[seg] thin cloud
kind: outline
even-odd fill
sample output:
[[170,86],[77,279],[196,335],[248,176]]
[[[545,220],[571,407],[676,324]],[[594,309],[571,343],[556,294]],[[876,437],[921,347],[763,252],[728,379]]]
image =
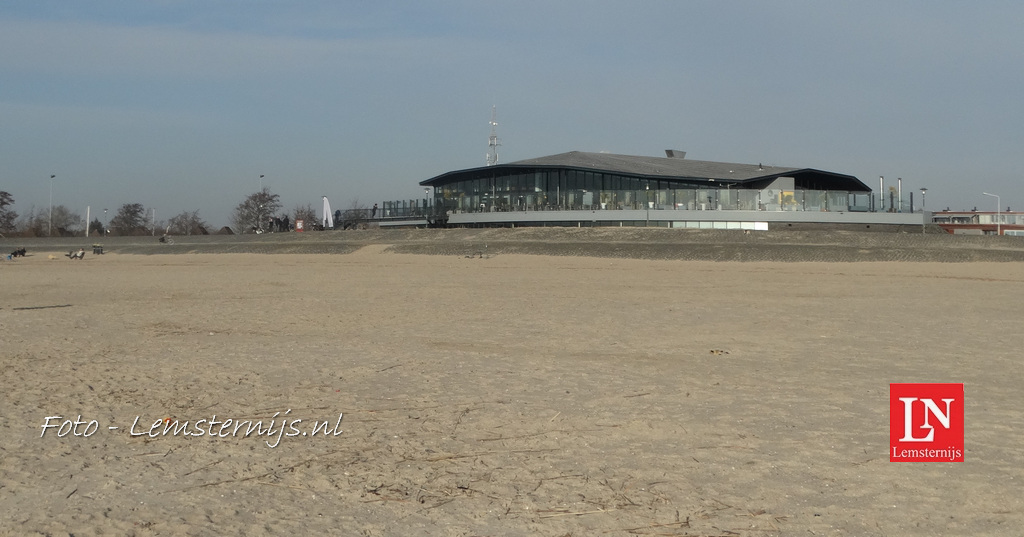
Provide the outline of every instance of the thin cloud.
[[82,75],[93,77],[125,75],[173,79],[228,79],[315,72],[319,70],[387,68],[392,65],[408,65],[461,55],[478,48],[469,40],[447,37],[395,38],[391,37],[311,38],[260,35],[248,33],[201,32],[159,27],[135,27],[113,26],[92,23],[0,20],[0,48],[8,52],[0,57],[0,69],[48,75]]

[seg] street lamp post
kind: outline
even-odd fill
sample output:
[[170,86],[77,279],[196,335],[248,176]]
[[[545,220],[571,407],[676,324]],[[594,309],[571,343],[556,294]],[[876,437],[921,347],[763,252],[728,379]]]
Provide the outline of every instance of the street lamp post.
[[925,197],[926,193],[929,189],[921,187],[923,188],[920,189],[922,197],[922,201],[921,204],[922,212],[926,212]]
[[649,215],[650,209],[649,188],[649,184],[645,186],[645,206],[646,210],[645,227],[649,227]]
[[49,206],[48,229],[48,237],[52,235],[52,202],[53,184],[53,180],[56,176],[52,174],[50,177],[49,194]]
[[[258,202],[257,221],[257,225],[253,232],[259,233],[263,233],[263,204]],[[259,174],[259,183],[260,189],[258,194],[262,200],[264,174]]]
[[430,190],[429,186],[424,188],[425,196],[424,213],[427,214],[429,213],[429,206]]
[[104,208],[104,224],[103,235],[106,236],[109,234],[109,221],[107,217],[108,208]]
[[884,176],[880,176],[879,179],[880,183],[879,192],[879,204],[877,208],[876,207],[876,212],[883,212],[884,206],[884,195],[883,191],[884,187]]
[[984,192],[983,191],[983,195],[994,197],[996,198],[997,202],[996,220],[997,224],[997,235],[1001,235],[1001,207],[1000,196],[996,195]]

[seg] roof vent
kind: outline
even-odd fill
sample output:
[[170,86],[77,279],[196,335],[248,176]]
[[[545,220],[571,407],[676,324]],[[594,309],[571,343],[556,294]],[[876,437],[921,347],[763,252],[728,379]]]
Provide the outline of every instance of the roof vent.
[[667,158],[676,158],[681,159],[685,158],[686,152],[677,150],[667,149],[665,151]]

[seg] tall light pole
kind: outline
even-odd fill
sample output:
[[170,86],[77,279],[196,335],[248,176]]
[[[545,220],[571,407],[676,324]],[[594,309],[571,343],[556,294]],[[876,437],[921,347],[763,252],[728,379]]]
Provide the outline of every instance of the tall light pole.
[[879,179],[880,183],[879,192],[879,205],[875,212],[883,212],[884,206],[884,195],[883,191],[884,187],[884,176],[880,176]]
[[996,198],[997,202],[996,220],[997,224],[997,235],[1001,235],[1001,222],[1000,224],[1001,216],[1001,207],[1000,196],[984,192],[983,193],[984,195],[994,197]]
[[926,206],[925,202],[926,200],[925,196],[928,189],[924,187],[920,188],[921,196],[922,225],[922,234],[926,233],[926,219],[925,221]]
[[48,232],[48,237],[52,235],[52,202],[53,184],[53,180],[56,176],[52,174],[50,177],[49,196],[49,209]]
[[645,227],[649,227],[649,214],[650,210],[649,189],[649,184],[645,186],[645,202],[646,210]]
[[[262,218],[263,204],[258,202],[257,221],[257,225],[254,231],[258,233],[263,233],[263,222]],[[263,182],[264,174],[259,174],[259,184],[260,188],[259,193],[259,199],[262,200],[263,186]]]
[[109,234],[109,221],[107,217],[108,208],[104,208],[104,226],[103,235],[106,236]]

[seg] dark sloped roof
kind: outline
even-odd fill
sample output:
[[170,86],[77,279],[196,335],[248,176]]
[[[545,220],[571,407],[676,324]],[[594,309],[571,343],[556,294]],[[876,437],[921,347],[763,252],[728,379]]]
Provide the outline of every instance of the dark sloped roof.
[[509,163],[510,166],[557,166],[577,168],[592,168],[597,170],[654,177],[686,177],[712,179],[744,180],[765,177],[771,175],[784,175],[799,168],[761,166],[757,164],[741,164],[693,160],[681,158],[635,156],[604,153],[593,153],[573,151],[534,159],[523,160]]
[[869,192],[870,188],[854,176],[806,168],[767,166],[760,164],[746,164],[703,161],[681,158],[636,156],[572,151],[565,153],[495,165],[448,172],[420,182],[424,186],[437,186],[464,179],[485,176],[501,169],[519,169],[558,168],[599,171],[655,179],[694,181],[723,181],[758,188],[777,177],[790,176],[797,178],[799,182],[817,189],[843,190]]

